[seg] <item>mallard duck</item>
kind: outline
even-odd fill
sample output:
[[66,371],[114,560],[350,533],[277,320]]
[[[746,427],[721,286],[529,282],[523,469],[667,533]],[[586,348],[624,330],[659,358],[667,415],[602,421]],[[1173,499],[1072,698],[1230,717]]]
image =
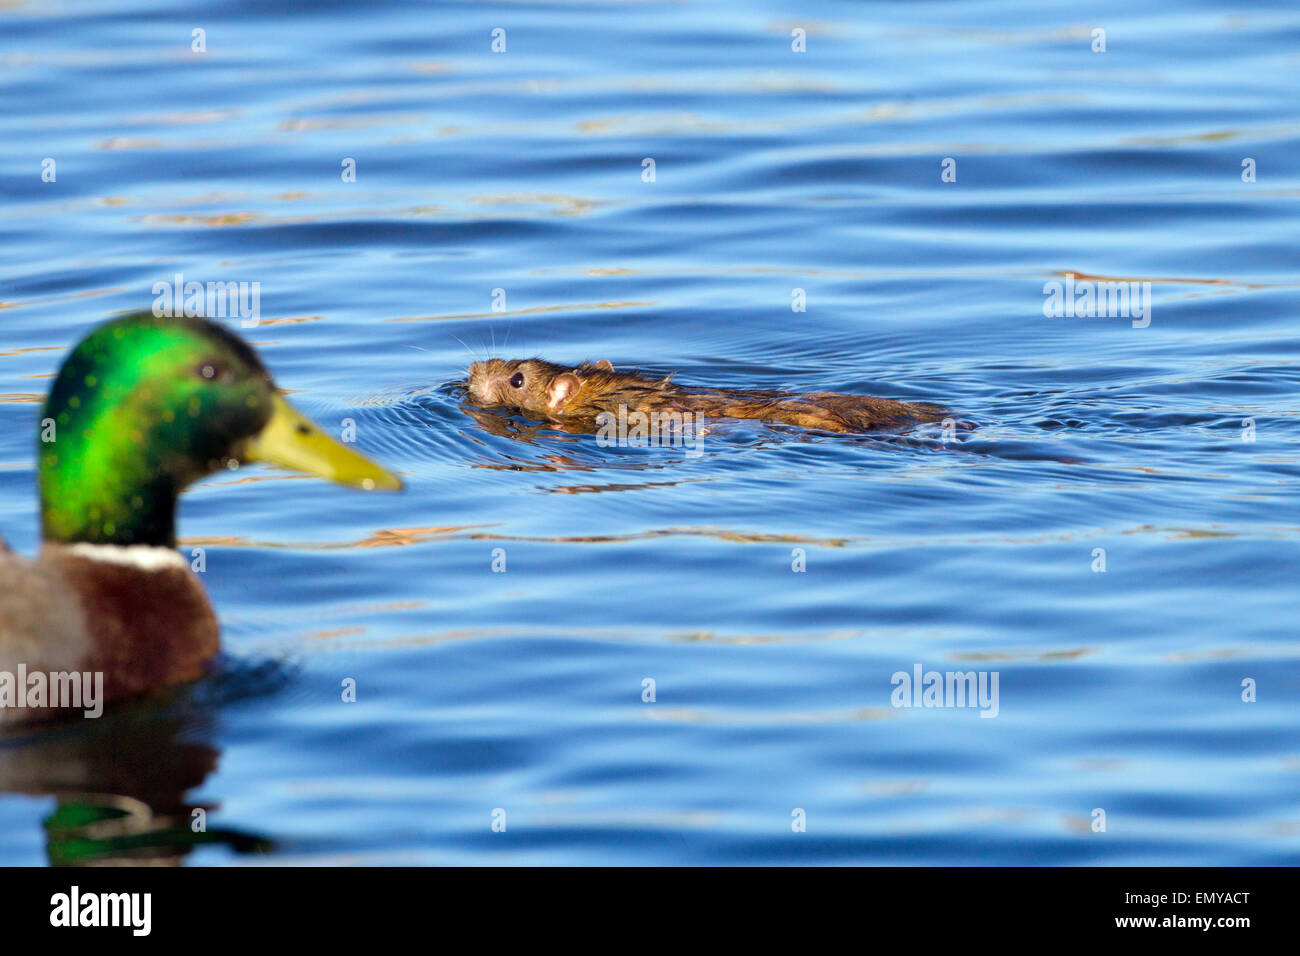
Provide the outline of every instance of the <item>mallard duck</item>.
[[100,325],[71,351],[54,381],[41,416],[38,462],[43,545],[35,561],[27,561],[0,542],[0,722],[49,716],[54,687],[47,682],[44,695],[32,687],[60,673],[102,674],[101,705],[200,677],[219,646],[217,619],[199,580],[175,545],[175,516],[179,492],[195,481],[221,469],[259,460],[365,489],[401,489],[397,477],[327,436],[281,397],[264,365],[246,342],[206,319],[157,317],[141,312]]

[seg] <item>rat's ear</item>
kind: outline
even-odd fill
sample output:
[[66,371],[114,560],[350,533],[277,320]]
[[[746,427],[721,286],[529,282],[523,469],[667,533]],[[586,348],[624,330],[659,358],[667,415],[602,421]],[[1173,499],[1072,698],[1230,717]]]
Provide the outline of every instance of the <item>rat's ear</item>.
[[611,372],[615,369],[609,360],[601,360],[595,363],[594,362],[596,368]]
[[553,410],[564,405],[576,395],[581,386],[581,380],[571,372],[565,372],[555,377],[552,382],[548,391],[548,407]]

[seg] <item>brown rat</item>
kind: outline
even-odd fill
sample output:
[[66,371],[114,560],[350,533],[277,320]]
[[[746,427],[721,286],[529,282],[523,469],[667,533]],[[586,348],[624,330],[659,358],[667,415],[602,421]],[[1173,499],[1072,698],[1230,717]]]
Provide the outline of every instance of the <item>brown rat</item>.
[[468,396],[479,405],[508,407],[532,417],[569,426],[595,427],[600,414],[618,415],[621,406],[628,412],[690,413],[708,419],[750,419],[837,432],[854,432],[940,421],[949,414],[943,407],[926,403],[904,402],[870,396],[826,392],[802,393],[769,390],[723,389],[677,385],[668,377],[656,378],[634,370],[618,371],[607,361],[568,367],[537,359],[511,360],[493,359],[475,362],[469,367]]

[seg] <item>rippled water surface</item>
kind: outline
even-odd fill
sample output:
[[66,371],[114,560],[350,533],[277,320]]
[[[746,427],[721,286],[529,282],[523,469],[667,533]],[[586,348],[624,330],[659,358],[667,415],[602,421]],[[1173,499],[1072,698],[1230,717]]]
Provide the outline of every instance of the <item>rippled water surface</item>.
[[[1300,364],[1297,281],[1300,11],[1262,4],[737,2],[340,4],[12,2],[0,7],[0,527],[14,549],[36,550],[34,444],[40,400],[67,347],[110,314],[150,307],[156,281],[257,281],[262,322],[245,333],[303,410],[405,475],[405,495],[368,495],[262,468],[210,478],[183,498],[183,548],[206,548],[205,583],[222,620],[226,656],[211,680],[81,725],[0,740],[0,862],[29,864],[167,855],[191,862],[570,863],[1278,864],[1300,862],[1300,676],[1295,573]],[[846,437],[743,422],[709,432],[702,452],[602,447],[596,439],[467,412],[454,385],[484,355],[611,360],[703,384],[870,393],[943,402],[971,429]],[[1044,285],[1067,274],[1151,282],[1150,319],[1044,317]],[[997,674],[999,709],[891,707],[891,675],[916,668]],[[85,807],[120,827],[76,840]],[[192,809],[207,809],[208,834],[188,837]]]

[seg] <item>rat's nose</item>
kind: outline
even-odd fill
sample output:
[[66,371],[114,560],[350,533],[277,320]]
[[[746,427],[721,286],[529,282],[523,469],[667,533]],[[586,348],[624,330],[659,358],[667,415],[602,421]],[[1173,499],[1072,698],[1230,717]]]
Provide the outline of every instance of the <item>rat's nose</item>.
[[469,377],[467,388],[471,397],[478,401],[486,401],[490,390],[489,381],[489,370],[488,363],[483,361],[476,361],[471,363],[468,370]]
[[474,361],[469,365],[467,386],[472,394],[481,390],[485,382],[487,375],[487,364],[482,361]]

